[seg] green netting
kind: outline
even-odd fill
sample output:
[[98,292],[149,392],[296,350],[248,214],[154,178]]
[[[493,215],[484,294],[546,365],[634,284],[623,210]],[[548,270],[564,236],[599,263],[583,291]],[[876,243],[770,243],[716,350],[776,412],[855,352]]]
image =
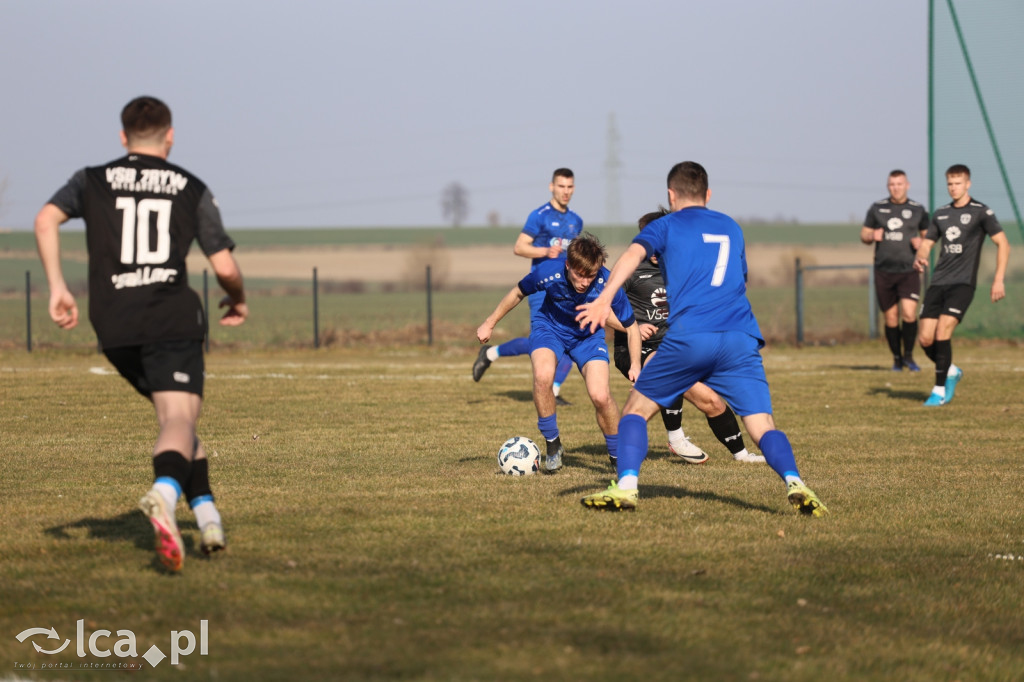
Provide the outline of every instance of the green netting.
[[1024,107],[1024,89],[1020,86],[1024,71],[1024,44],[1021,33],[1024,28],[1024,3],[1019,0],[987,0],[983,2],[959,0],[932,0],[931,71],[931,170],[933,205],[947,203],[944,170],[954,163],[965,163],[972,171],[972,195],[992,207],[1003,224],[1015,232],[1016,241],[1020,241],[1019,211],[1024,185],[1024,128],[1019,121]]
[[988,301],[996,250],[990,243],[984,249],[976,297],[961,331],[982,336],[1024,336],[1024,303],[1013,295],[1024,280],[1024,229],[1019,211],[1024,202],[1024,127],[1019,120],[1024,109],[1024,87],[1020,87],[1024,71],[1024,2],[1017,0],[930,0],[929,69],[929,148],[930,206],[934,208],[949,202],[944,173],[949,166],[959,162],[971,168],[971,196],[993,208],[1013,245],[1007,279],[1008,299],[995,307],[1003,324],[998,332],[971,323],[988,317],[993,304]]

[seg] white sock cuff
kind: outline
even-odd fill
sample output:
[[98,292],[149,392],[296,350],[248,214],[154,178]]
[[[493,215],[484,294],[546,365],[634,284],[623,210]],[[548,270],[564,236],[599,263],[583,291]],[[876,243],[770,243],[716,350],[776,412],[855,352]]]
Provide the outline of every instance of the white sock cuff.
[[616,482],[620,490],[638,490],[638,477],[635,475],[624,475]]
[[201,529],[211,523],[221,524],[221,518],[214,502],[211,500],[200,503],[193,508],[193,512],[196,520],[197,526]]

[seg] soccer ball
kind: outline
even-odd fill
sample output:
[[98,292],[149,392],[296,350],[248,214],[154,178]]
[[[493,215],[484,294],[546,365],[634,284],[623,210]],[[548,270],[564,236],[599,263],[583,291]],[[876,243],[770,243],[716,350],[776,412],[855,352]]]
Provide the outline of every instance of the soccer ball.
[[533,441],[525,437],[518,436],[508,439],[501,447],[497,456],[499,467],[506,474],[517,476],[531,475],[538,472],[541,457],[539,449]]

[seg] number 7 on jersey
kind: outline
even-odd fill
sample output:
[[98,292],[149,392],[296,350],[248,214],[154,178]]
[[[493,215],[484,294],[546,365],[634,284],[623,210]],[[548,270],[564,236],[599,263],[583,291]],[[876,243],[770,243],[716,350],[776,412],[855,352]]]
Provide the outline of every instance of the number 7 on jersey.
[[730,239],[728,235],[723,235],[702,233],[704,243],[717,243],[719,247],[718,255],[713,275],[711,281],[711,286],[716,287],[721,286],[725,278],[730,250]]

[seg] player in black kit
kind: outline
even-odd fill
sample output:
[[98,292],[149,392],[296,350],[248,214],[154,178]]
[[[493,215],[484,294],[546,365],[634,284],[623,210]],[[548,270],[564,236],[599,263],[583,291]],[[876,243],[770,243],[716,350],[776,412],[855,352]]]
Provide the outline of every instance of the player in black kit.
[[[746,451],[741,431],[733,412],[714,390],[699,381],[675,404],[660,409],[667,433],[669,450],[689,463],[699,464],[708,460],[708,455],[683,434],[681,413],[684,397],[704,413],[712,431],[738,462],[765,462],[764,457]],[[640,327],[642,342],[640,364],[644,364],[653,356],[666,332],[668,315],[667,298],[663,275],[657,263],[656,256],[642,262],[623,286]],[[630,359],[626,334],[616,330],[614,337],[614,356],[616,368],[629,379]],[[640,230],[653,221],[666,215],[667,211],[661,210],[643,215],[637,222]]]
[[990,294],[991,302],[996,303],[1005,297],[1004,277],[1008,266],[1010,247],[1008,239],[992,210],[984,204],[973,200],[970,195],[970,171],[966,165],[956,164],[946,170],[947,189],[953,202],[935,210],[915,260],[915,268],[922,273],[928,265],[931,248],[941,240],[941,250],[926,293],[920,322],[920,343],[927,356],[935,363],[935,384],[924,406],[943,406],[953,399],[956,386],[963,376],[963,371],[952,362],[951,338],[973,299],[984,238],[987,234],[997,247],[995,272]]
[[923,205],[908,198],[907,193],[909,186],[905,172],[897,169],[890,172],[887,185],[890,196],[876,202],[869,208],[860,235],[862,243],[874,245],[874,276],[877,299],[885,320],[885,337],[893,356],[893,371],[900,371],[903,367],[915,372],[921,370],[913,358],[913,349],[918,333],[917,309],[920,298],[921,274],[914,269],[914,258],[921,241],[921,236],[927,226],[929,215]]
[[160,430],[153,451],[154,485],[139,502],[155,529],[157,558],[172,572],[182,569],[185,548],[174,516],[178,497],[184,494],[193,510],[201,533],[200,546],[206,555],[226,547],[220,516],[210,488],[206,455],[195,433],[203,396],[205,318],[198,295],[187,285],[186,256],[193,241],[198,241],[226,295],[219,305],[228,309],[219,323],[229,326],[241,325],[248,315],[242,276],[232,253],[235,244],[225,232],[215,200],[203,182],[184,169],[166,162],[175,137],[169,107],[154,97],[138,97],[123,108],[121,140],[128,154],[103,165],[78,170],[41,210],[35,220],[36,241],[50,289],[49,314],[56,324],[68,330],[78,323],[78,307],[65,282],[60,261],[59,226],[71,218],[84,218],[89,261],[89,316],[104,354],[127,381],[154,405]]

